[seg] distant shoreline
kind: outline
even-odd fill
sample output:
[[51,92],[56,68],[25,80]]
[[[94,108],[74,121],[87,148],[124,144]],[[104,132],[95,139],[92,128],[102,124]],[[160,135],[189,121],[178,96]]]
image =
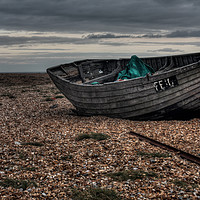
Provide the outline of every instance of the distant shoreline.
[[0,74],[46,74],[46,72],[0,72]]
[[50,78],[47,73],[35,73],[26,72],[22,73],[0,73],[0,86],[9,86],[26,85],[41,85],[50,84],[52,83],[50,79]]

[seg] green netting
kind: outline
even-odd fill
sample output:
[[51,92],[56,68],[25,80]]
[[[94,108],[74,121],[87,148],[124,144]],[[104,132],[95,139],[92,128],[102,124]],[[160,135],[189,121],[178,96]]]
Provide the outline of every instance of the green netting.
[[134,54],[131,58],[130,62],[127,64],[126,69],[122,70],[118,75],[117,80],[120,79],[124,80],[125,79],[130,79],[139,77],[143,77],[147,75],[149,73],[151,74],[155,72],[153,68],[152,68],[146,64],[140,59],[135,55]]

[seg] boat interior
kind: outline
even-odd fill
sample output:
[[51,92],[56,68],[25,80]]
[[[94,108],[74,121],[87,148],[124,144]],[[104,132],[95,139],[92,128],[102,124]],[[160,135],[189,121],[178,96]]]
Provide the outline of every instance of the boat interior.
[[[130,60],[131,59],[118,59],[120,60],[114,59],[107,60],[93,59],[86,59],[88,60],[77,61],[72,63],[66,64],[62,64],[56,67],[50,69],[52,73],[74,83],[87,84],[91,84],[97,82],[100,84],[110,82],[116,81],[118,74],[121,70],[125,69]],[[145,58],[140,58],[144,63],[152,67],[156,73],[160,73],[191,64],[200,61],[200,53],[195,53],[193,54],[187,54],[183,55],[159,57]]]

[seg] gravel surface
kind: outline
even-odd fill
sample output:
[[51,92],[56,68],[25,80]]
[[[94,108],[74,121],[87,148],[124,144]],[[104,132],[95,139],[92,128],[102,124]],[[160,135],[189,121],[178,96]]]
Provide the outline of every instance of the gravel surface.
[[[88,190],[88,188],[103,188],[115,191],[121,199],[200,199],[200,166],[196,164],[183,159],[171,152],[161,149],[128,134],[130,130],[147,136],[200,157],[200,119],[195,118],[187,121],[135,121],[118,119],[114,119],[102,116],[88,117],[77,116],[73,111],[74,107],[56,88],[51,82],[46,74],[0,74],[0,111],[1,115],[0,122],[0,197],[3,199],[82,199],[75,196],[75,193]],[[77,138],[81,134],[88,135],[103,133],[110,137],[100,140],[98,140],[93,137],[88,137],[84,139]]]

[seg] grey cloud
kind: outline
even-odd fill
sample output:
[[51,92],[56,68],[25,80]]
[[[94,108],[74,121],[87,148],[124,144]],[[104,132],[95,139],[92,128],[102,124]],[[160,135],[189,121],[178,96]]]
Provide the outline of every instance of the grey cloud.
[[165,38],[188,37],[200,37],[200,30],[198,31],[195,30],[195,31],[182,30],[182,31],[177,30],[170,33],[164,34],[157,34],[151,33],[139,35],[137,35],[131,34],[133,35],[128,34],[124,35],[120,35],[108,33],[96,34],[92,34],[84,35],[83,38],[86,39],[108,39],[125,38]]
[[144,34],[140,36],[135,36],[135,38],[159,38],[164,37],[164,35],[158,34]]
[[138,36],[134,36],[132,37],[139,38],[162,38],[160,37],[165,38],[179,38],[194,37],[200,37],[200,30],[192,30],[194,31],[186,30],[176,30],[178,31],[173,31],[169,33],[165,34],[167,33],[163,34],[145,34]]
[[98,44],[96,43],[102,44],[101,39],[116,38],[123,38],[123,36],[115,36],[112,34],[98,35],[93,34],[85,36],[84,36],[81,38],[60,37],[44,36],[22,37],[1,36],[0,37],[0,46],[7,46],[18,45],[21,47],[31,46],[35,44]]
[[56,48],[51,49],[47,48],[48,49],[42,48],[30,48],[26,47],[28,48],[12,48],[12,50],[19,50],[32,51],[36,51],[34,50],[39,51],[45,51],[49,52],[54,51],[68,51],[73,49],[69,49],[65,48],[67,49],[63,48],[64,49],[58,48],[60,49]]
[[67,44],[72,43],[76,44],[83,43],[83,39],[76,38],[60,37],[42,37],[38,36],[28,37],[16,37],[4,36],[0,36],[0,45],[29,45],[41,43],[46,44],[65,43]]
[[179,38],[194,37],[200,37],[200,30],[191,31],[185,30],[176,30],[178,31],[173,31],[169,33],[165,34],[145,34],[138,36],[132,36],[135,38]]
[[112,46],[125,46],[132,45],[132,43],[128,43],[118,42],[99,42],[99,45],[103,45]]
[[152,50],[148,52],[184,52],[182,50],[169,48],[161,48],[163,49]]
[[[158,34],[145,34],[141,35],[119,34],[106,33],[98,34],[89,34],[85,35],[85,33],[81,38],[69,37],[62,37],[48,36],[40,35],[42,36],[22,37],[0,36],[0,46],[10,46],[17,45],[22,48],[24,47],[31,46],[35,44],[95,44],[106,45],[115,46],[128,45],[132,44],[130,40],[129,43],[119,42],[116,40],[122,38],[173,38],[180,37],[178,38],[184,37],[182,38],[189,37],[200,37],[200,31],[175,31],[164,35]],[[116,39],[114,42],[109,41],[106,39]],[[196,45],[199,46],[199,43],[193,43],[191,42],[192,45]],[[144,43],[152,43],[147,41]],[[143,42],[138,42],[141,43]],[[176,44],[178,43],[173,43]]]
[[46,0],[42,1],[38,0],[22,0],[19,2],[15,0],[4,0],[0,2],[0,20],[1,28],[12,30],[16,29],[19,30],[29,30],[52,31],[72,31],[107,32],[134,33],[146,32],[149,30],[169,30],[167,29],[173,30],[176,28],[184,28],[188,29],[198,27],[199,17],[199,1],[195,0],[188,1],[186,0],[172,0],[168,1],[162,0],[126,0],[122,1],[116,0],[68,0]]
[[128,35],[118,35],[109,33],[105,33],[103,34],[89,34],[85,36],[83,36],[83,38],[90,39],[106,39],[121,38],[131,38],[134,36]]
[[173,31],[169,33],[165,34],[144,34],[140,36],[137,37],[140,38],[162,38],[160,37],[167,38],[179,38],[194,37],[200,37],[200,30],[188,31],[190,30],[176,30],[178,31]]
[[200,31],[175,31],[171,33],[166,35],[166,37],[200,37]]

